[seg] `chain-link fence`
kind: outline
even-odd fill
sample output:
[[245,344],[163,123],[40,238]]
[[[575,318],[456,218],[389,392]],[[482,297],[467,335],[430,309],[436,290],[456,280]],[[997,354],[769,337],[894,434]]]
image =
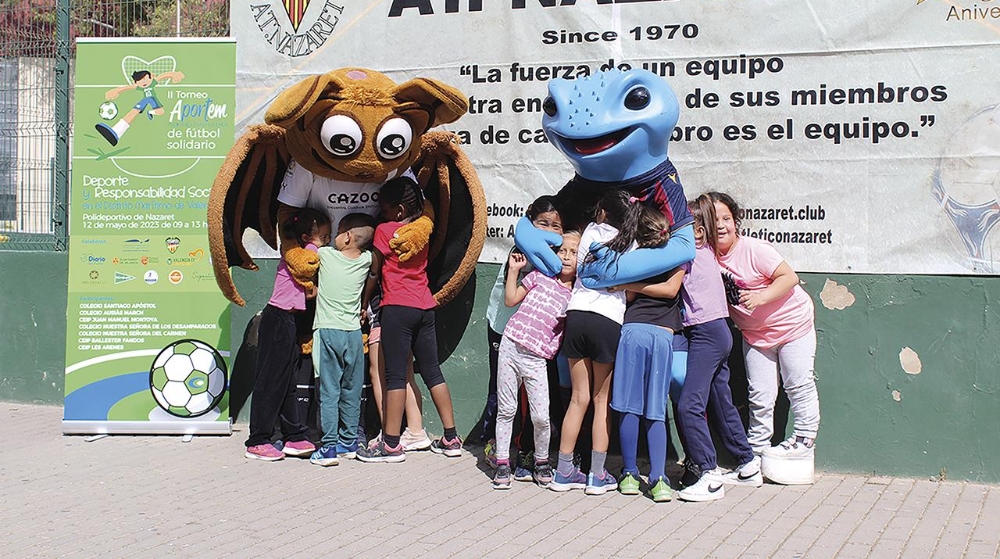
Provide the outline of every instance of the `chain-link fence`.
[[229,36],[229,0],[0,0],[0,250],[62,250],[66,247],[70,132],[72,128],[72,71],[76,37],[160,37]]

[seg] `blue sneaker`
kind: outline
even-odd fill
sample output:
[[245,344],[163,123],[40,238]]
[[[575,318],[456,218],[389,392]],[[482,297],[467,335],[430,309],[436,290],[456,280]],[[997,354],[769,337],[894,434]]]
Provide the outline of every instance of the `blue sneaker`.
[[618,485],[615,477],[606,470],[600,475],[596,475],[593,473],[588,474],[585,490],[585,494],[590,495],[602,495],[609,491],[616,489]]
[[560,472],[556,471],[552,481],[548,484],[548,488],[557,492],[564,492],[576,489],[586,489],[588,478],[578,469],[574,469],[573,473],[568,476],[564,476]]
[[337,455],[345,459],[355,459],[357,450],[359,447],[358,441],[356,441],[350,445],[345,445],[338,443],[335,448]]
[[313,452],[310,458],[310,463],[325,467],[338,465],[339,461],[337,449],[333,446],[326,445]]
[[533,481],[534,457],[533,451],[528,453],[520,452],[518,453],[517,464],[514,470],[513,479],[520,481],[529,482]]

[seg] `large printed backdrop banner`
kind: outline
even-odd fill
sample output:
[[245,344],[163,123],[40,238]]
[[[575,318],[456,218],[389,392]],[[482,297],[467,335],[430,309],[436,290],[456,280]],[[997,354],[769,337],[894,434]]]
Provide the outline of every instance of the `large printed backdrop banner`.
[[795,269],[804,271],[957,274],[994,274],[1000,267],[1000,204],[997,197],[1000,184],[1000,72],[995,71],[1000,54],[1000,2],[977,0],[846,0],[835,2],[770,1],[480,0],[252,0],[232,3],[232,35],[238,39],[238,127],[263,121],[263,111],[278,92],[305,76],[344,66],[371,67],[401,81],[418,75],[436,78],[462,89],[472,100],[471,113],[448,128],[460,134],[485,186],[490,209],[489,238],[482,259],[497,263],[511,243],[512,226],[535,196],[556,191],[572,176],[571,168],[545,140],[541,129],[541,105],[549,78],[585,76],[603,68],[645,68],[665,77],[681,101],[681,117],[670,150],[689,198],[709,190],[727,191],[746,207],[743,233],[773,241]]
[[233,140],[235,107],[235,44],[229,39],[163,40],[79,40],[77,55],[70,218],[70,243],[64,433],[135,433],[230,434],[226,360],[230,344],[229,304],[216,288],[208,251],[206,208],[210,187]]

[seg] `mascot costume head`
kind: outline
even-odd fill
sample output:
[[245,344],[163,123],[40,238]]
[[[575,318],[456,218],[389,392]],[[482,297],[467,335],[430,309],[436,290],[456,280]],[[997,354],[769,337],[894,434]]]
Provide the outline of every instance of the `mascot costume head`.
[[278,95],[265,114],[266,124],[251,126],[235,143],[217,176],[210,195],[208,217],[210,246],[216,280],[221,290],[233,303],[246,304],[233,284],[229,266],[258,269],[241,240],[246,229],[255,229],[272,248],[278,247],[275,231],[286,206],[277,199],[288,170],[297,166],[326,181],[314,181],[329,191],[312,194],[322,200],[351,194],[353,183],[380,183],[412,170],[429,203],[423,218],[411,225],[408,233],[395,247],[402,257],[431,244],[428,272],[435,297],[441,306],[456,297],[472,275],[485,239],[486,215],[484,193],[474,169],[451,132],[429,132],[430,128],[455,121],[467,112],[468,100],[460,91],[433,79],[416,78],[399,85],[379,72],[361,68],[344,68],[304,79]]

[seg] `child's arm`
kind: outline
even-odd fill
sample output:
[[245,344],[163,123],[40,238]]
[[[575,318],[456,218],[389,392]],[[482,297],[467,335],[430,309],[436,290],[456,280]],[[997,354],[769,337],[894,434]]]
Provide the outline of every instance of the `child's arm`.
[[167,79],[171,79],[174,83],[178,83],[182,81],[185,77],[183,73],[179,71],[174,71],[170,72],[166,72],[162,73],[154,78],[159,82]]
[[756,307],[770,303],[782,297],[788,293],[799,283],[799,279],[797,275],[785,261],[782,261],[771,275],[772,283],[763,289],[757,290],[740,290],[740,303],[748,310],[752,311]]
[[367,311],[371,297],[379,282],[381,274],[382,260],[382,255],[376,250],[371,250],[372,262],[362,295],[361,304],[362,322],[367,322]]
[[524,286],[519,284],[518,279],[520,270],[524,268],[527,263],[527,259],[524,254],[516,253],[511,253],[508,262],[508,269],[507,276],[505,280],[505,296],[504,301],[506,306],[511,307],[515,306],[523,301],[528,291]]
[[613,290],[624,290],[629,292],[640,293],[647,296],[667,299],[676,297],[680,291],[685,273],[683,267],[678,267],[671,271],[669,276],[665,281],[657,283],[635,282],[618,286]]
[[672,233],[666,245],[662,247],[636,249],[621,255],[616,264],[611,250],[595,243],[591,248],[598,260],[584,265],[579,274],[582,283],[586,288],[597,289],[639,281],[646,278],[658,275],[694,259],[695,249],[693,230],[692,225],[687,225]]
[[120,94],[126,91],[133,90],[139,86],[133,84],[122,86],[109,90],[105,93],[105,100],[110,101],[116,99]]

